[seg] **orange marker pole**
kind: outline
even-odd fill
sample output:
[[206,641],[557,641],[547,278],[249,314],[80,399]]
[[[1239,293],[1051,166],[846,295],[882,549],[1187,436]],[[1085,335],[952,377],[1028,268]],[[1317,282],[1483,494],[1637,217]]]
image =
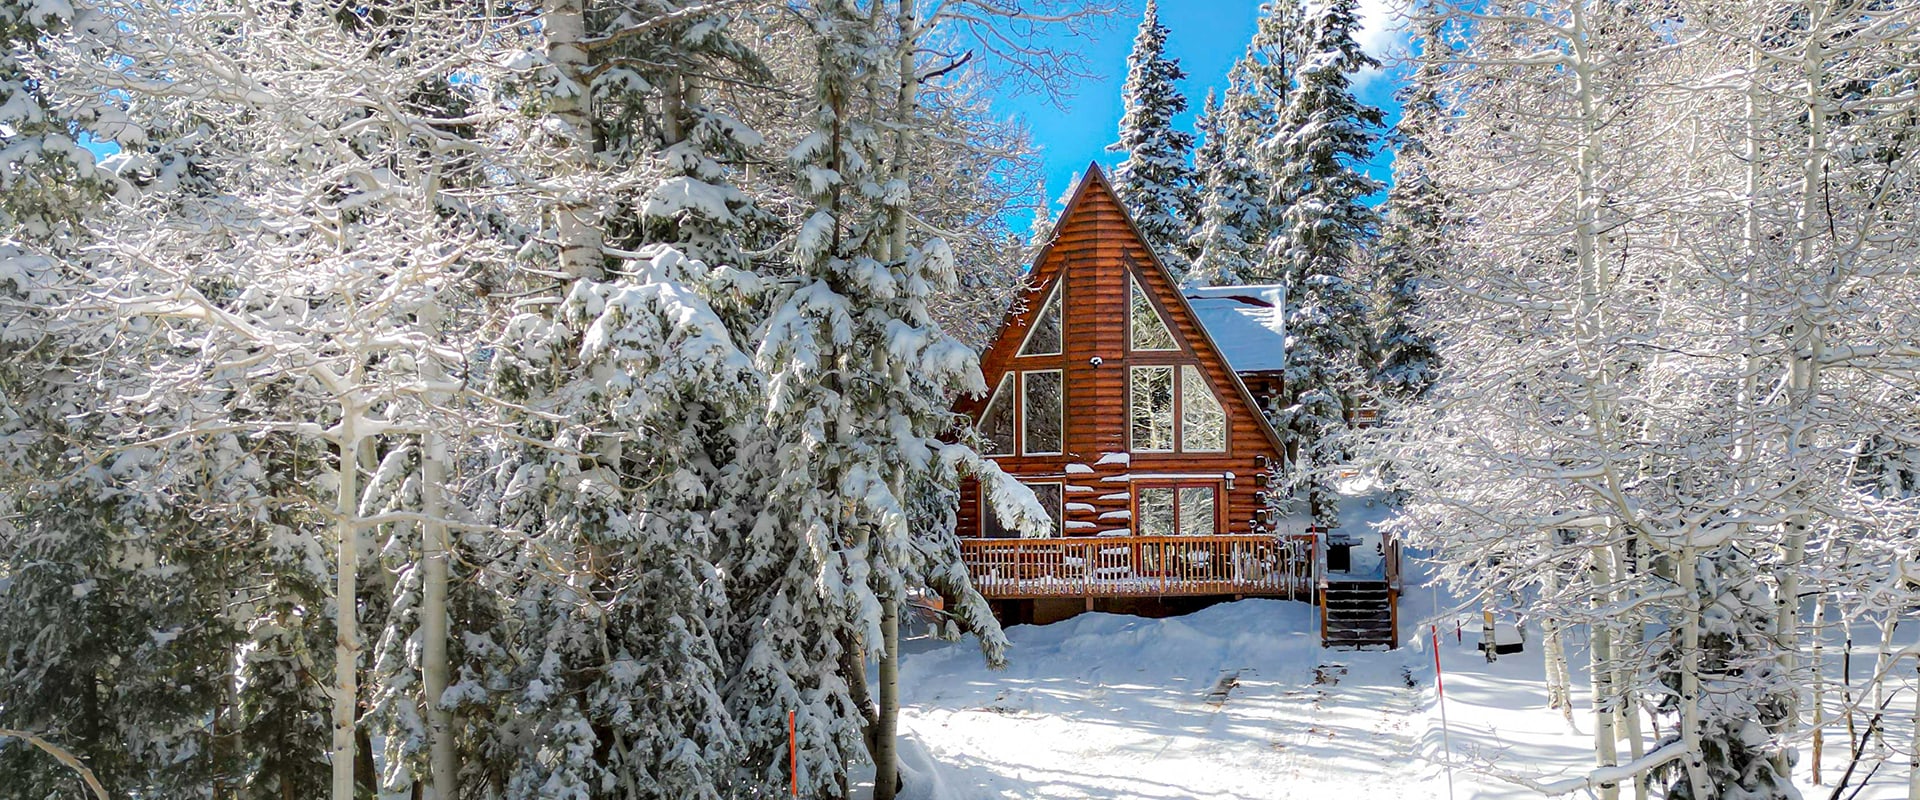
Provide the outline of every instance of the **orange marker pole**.
[[789,745],[791,790],[793,798],[798,798],[797,747],[796,711],[789,710]]
[[1449,726],[1447,720],[1441,665],[1440,646],[1437,630],[1434,626],[1430,626],[1430,640],[1433,648],[1436,688],[1436,702],[1439,707],[1442,725],[1444,751],[1446,758],[1445,766],[1448,783],[1448,796],[1450,800],[1454,797],[1454,788]]

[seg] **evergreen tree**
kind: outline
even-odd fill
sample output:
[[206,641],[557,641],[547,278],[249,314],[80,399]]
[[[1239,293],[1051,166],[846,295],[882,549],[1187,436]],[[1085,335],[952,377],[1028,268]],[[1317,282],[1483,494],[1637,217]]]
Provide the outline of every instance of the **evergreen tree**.
[[1428,172],[1433,154],[1427,144],[1445,122],[1436,92],[1445,45],[1438,22],[1429,22],[1423,34],[1421,62],[1403,96],[1403,113],[1395,132],[1394,182],[1389,192],[1377,263],[1376,287],[1381,293],[1375,342],[1377,356],[1374,380],[1387,395],[1403,398],[1423,397],[1436,378],[1438,354],[1429,334],[1420,327],[1423,286],[1443,270],[1449,253],[1446,231],[1451,227],[1446,199]]
[[1035,196],[1032,208],[1032,217],[1027,238],[1027,247],[1031,253],[1035,253],[1049,242],[1056,226],[1056,219],[1047,198],[1045,181],[1042,180],[1035,185]]
[[1330,526],[1337,518],[1337,504],[1325,468],[1340,457],[1338,435],[1345,427],[1345,407],[1364,380],[1359,359],[1368,347],[1366,294],[1354,282],[1361,254],[1377,230],[1376,213],[1363,199],[1381,187],[1360,168],[1372,156],[1383,119],[1379,110],[1360,103],[1351,90],[1350,74],[1378,64],[1356,43],[1357,0],[1333,0],[1310,16],[1311,45],[1301,63],[1299,85],[1288,98],[1280,129],[1263,143],[1270,163],[1281,164],[1268,194],[1270,205],[1283,207],[1278,234],[1267,246],[1268,257],[1279,264],[1289,288],[1287,318],[1289,337],[1285,395],[1276,411],[1276,426],[1293,433],[1299,479],[1315,521]]
[[[1006,644],[965,575],[952,529],[919,529],[926,483],[948,484],[957,466],[981,460],[968,449],[940,441],[952,423],[944,398],[956,393],[985,393],[975,355],[933,321],[927,304],[933,293],[954,285],[953,253],[941,239],[914,242],[905,220],[912,197],[908,170],[921,136],[915,108],[914,42],[905,35],[888,47],[866,14],[848,1],[821,4],[812,130],[790,153],[807,211],[791,250],[794,280],[784,289],[757,345],[756,360],[767,379],[764,412],[744,456],[750,496],[765,499],[739,560],[730,570],[743,602],[737,609],[742,661],[731,695],[745,745],[742,786],[786,785],[787,711],[797,711],[800,792],[806,797],[840,793],[847,763],[868,755],[880,762],[892,762],[890,721],[867,687],[864,664],[869,652],[878,656],[885,700],[901,601],[909,589],[926,585],[950,593],[995,662]],[[881,97],[864,77],[878,72],[897,81]]]
[[[1196,170],[1203,182],[1200,226],[1189,242],[1194,261],[1186,277],[1188,284],[1200,286],[1229,285],[1247,282],[1260,271],[1258,266],[1264,257],[1262,242],[1267,226],[1266,191],[1258,171],[1249,159],[1251,140],[1244,136],[1245,130],[1210,90],[1197,126],[1205,138],[1195,155]],[[1244,81],[1247,73],[1237,64],[1231,76],[1237,81]]]
[[1284,267],[1266,246],[1278,230],[1285,200],[1270,191],[1278,175],[1285,170],[1284,151],[1263,144],[1282,130],[1282,115],[1298,83],[1302,57],[1311,40],[1302,5],[1296,0],[1272,0],[1261,5],[1255,33],[1245,52],[1229,71],[1229,85],[1221,100],[1221,120],[1212,126],[1224,132],[1228,151],[1238,153],[1245,161],[1251,206],[1240,220],[1241,238],[1255,247],[1242,280],[1259,283],[1278,283],[1285,280]]
[[1197,190],[1189,159],[1194,137],[1174,126],[1174,117],[1187,110],[1188,102],[1173,83],[1186,77],[1177,60],[1164,56],[1168,29],[1158,21],[1156,0],[1149,0],[1128,61],[1129,72],[1123,87],[1124,114],[1120,123],[1119,141],[1108,149],[1127,155],[1114,171],[1113,187],[1132,214],[1146,243],[1178,279],[1188,268],[1187,251],[1199,210]]

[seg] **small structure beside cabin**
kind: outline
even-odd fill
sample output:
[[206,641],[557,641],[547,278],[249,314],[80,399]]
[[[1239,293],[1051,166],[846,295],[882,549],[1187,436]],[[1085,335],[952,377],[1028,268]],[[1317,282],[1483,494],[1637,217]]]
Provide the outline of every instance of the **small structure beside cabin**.
[[976,423],[988,457],[1032,489],[1054,519],[1047,538],[1022,538],[1002,525],[973,481],[964,485],[958,520],[963,555],[976,586],[1008,622],[1051,620],[1092,608],[1160,612],[1238,596],[1320,598],[1323,538],[1304,519],[1276,517],[1268,502],[1269,480],[1284,458],[1284,444],[1268,423],[1261,407],[1280,391],[1285,360],[1283,286],[1209,287],[1182,291],[1142,239],[1097,165],[1083,177],[1031,270],[1028,293],[1013,308],[981,362],[991,394],[959,405]]

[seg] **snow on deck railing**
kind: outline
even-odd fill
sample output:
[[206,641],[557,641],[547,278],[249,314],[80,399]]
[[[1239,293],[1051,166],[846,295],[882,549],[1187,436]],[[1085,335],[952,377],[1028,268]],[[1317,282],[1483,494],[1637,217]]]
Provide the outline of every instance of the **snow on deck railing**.
[[1308,596],[1313,586],[1311,537],[1259,535],[1197,535],[1193,536],[1136,536],[1027,539],[962,539],[960,549],[975,586],[985,597],[1003,598],[1208,595],[1249,594]]

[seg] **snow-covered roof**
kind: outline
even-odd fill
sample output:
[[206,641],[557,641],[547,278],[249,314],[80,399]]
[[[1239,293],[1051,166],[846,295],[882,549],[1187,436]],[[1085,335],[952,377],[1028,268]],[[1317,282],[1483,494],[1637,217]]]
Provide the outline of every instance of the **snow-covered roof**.
[[1183,292],[1197,319],[1235,372],[1262,372],[1282,370],[1285,365],[1285,332],[1284,323],[1285,289],[1281,284],[1189,288]]

